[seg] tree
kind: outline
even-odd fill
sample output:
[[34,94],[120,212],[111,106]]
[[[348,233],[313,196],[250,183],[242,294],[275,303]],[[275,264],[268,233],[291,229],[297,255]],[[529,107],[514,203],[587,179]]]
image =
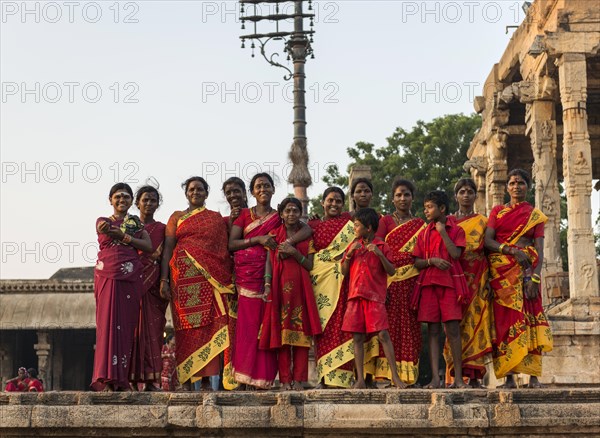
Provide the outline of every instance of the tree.
[[[393,211],[391,200],[391,184],[396,177],[401,176],[414,182],[417,188],[413,205],[413,214],[422,215],[423,199],[429,191],[437,189],[445,190],[449,196],[453,193],[453,187],[456,181],[465,175],[463,165],[467,158],[466,154],[470,143],[481,123],[481,118],[475,114],[468,116],[457,114],[437,118],[427,123],[419,120],[409,132],[399,126],[387,140],[387,145],[377,148],[372,143],[360,142],[346,150],[352,160],[347,169],[347,174],[353,165],[371,165],[374,194],[371,206],[384,214]],[[331,165],[322,179],[327,185],[336,185],[348,189],[348,176],[341,174],[337,165]],[[319,202],[320,198],[311,201],[311,213],[322,213]]]

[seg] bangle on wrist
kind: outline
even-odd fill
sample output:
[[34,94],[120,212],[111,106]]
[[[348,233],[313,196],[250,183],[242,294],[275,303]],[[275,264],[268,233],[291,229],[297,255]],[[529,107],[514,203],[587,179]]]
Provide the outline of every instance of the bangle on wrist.
[[272,278],[272,275],[270,274],[265,274],[264,276],[265,280],[267,278]]
[[301,265],[303,264],[306,259],[305,255],[304,257],[303,255],[299,262]]
[[427,261],[427,266],[431,266],[431,262],[429,261],[432,259],[428,258]]
[[502,244],[500,244],[498,248],[498,252],[502,254],[504,254],[504,251],[503,251],[506,246],[506,244],[504,243]]
[[531,280],[533,283],[540,284],[541,282],[540,278],[538,278],[532,277]]
[[163,282],[167,282],[167,283],[171,281],[167,278],[162,278],[164,279],[160,279],[161,284]]

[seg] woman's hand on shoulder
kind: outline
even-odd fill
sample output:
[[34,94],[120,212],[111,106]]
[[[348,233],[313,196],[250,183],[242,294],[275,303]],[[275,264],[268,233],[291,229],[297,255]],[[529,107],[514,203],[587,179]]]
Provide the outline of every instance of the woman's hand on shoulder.
[[255,239],[257,239],[259,244],[272,250],[275,250],[277,247],[277,243],[273,237],[274,236],[268,235],[262,235],[264,236],[259,236]]

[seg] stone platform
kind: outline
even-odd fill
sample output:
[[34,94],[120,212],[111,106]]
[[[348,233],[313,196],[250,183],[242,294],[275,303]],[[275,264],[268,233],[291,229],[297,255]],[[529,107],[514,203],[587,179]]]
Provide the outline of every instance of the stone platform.
[[124,437],[277,436],[334,437],[343,435],[358,436],[512,436],[531,437],[600,436],[600,388],[584,389],[555,389],[483,390],[365,390],[361,391],[339,390],[311,390],[300,392],[130,393],[50,392],[40,394],[0,393],[0,437]]

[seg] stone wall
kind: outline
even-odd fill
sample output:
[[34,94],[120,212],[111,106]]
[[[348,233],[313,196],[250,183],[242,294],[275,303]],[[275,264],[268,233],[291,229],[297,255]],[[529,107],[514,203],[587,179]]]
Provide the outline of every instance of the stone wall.
[[132,436],[155,437],[241,436],[339,436],[343,434],[358,436],[489,436],[556,437],[569,435],[600,436],[600,389],[556,389],[497,391],[475,390],[413,390],[387,390],[328,390],[297,392],[142,393],[53,392],[38,394],[0,393],[0,437],[15,438],[46,436],[61,437],[121,437]]

